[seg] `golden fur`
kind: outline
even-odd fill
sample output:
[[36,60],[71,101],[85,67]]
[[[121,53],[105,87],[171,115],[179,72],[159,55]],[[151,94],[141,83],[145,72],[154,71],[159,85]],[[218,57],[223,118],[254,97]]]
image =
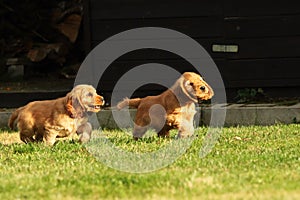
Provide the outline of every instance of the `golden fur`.
[[211,99],[214,93],[211,87],[204,81],[200,75],[192,72],[185,72],[175,83],[172,87],[161,94],[156,96],[149,96],[144,98],[126,99],[118,103],[117,108],[121,109],[127,106],[137,108],[137,111],[135,119],[135,124],[133,132],[133,137],[137,139],[142,137],[148,128],[154,128],[157,132],[159,136],[169,136],[169,130],[174,129],[179,129],[178,137],[184,137],[191,136],[194,131],[193,120],[196,112],[194,103],[204,100]]
[[91,124],[88,121],[88,114],[100,111],[100,106],[104,105],[104,98],[97,94],[95,89],[89,85],[78,85],[64,97],[52,100],[39,101],[35,101],[17,109],[10,117],[8,125],[13,130],[14,121],[17,121],[17,125],[20,132],[20,138],[24,143],[43,141],[52,146],[55,142],[57,137],[67,137],[77,132],[80,142],[85,142],[89,140],[91,134],[92,128]]

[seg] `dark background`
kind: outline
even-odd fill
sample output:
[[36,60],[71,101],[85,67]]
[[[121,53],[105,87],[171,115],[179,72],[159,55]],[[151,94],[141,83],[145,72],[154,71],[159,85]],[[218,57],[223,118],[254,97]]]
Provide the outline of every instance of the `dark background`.
[[[69,73],[77,74],[75,65],[79,66],[85,56],[98,44],[113,35],[129,29],[148,26],[169,28],[183,33],[191,37],[201,44],[211,56],[216,64],[223,78],[229,102],[268,102],[283,99],[299,99],[300,84],[300,16],[299,1],[293,0],[282,1],[262,0],[241,1],[235,0],[153,0],[149,1],[133,0],[85,0],[74,2],[82,5],[83,10],[79,15],[83,17],[76,42],[70,42],[65,62],[59,65],[52,71],[48,69],[56,65],[57,60],[45,61],[48,66],[46,72],[41,72],[35,68],[28,67],[27,74],[36,74],[31,71],[38,71],[39,76],[44,73],[42,82],[54,80],[62,83],[67,82],[64,87],[53,88],[52,92],[68,90],[71,86],[72,79],[62,76],[61,70],[74,71]],[[176,55],[165,51],[149,49],[134,51],[122,56],[113,62],[100,81],[98,88],[108,100],[115,82],[123,74],[130,69],[138,65],[151,62],[156,62],[169,65],[181,72],[188,71],[193,71],[193,67],[183,59]],[[147,86],[141,88],[133,95],[142,96],[160,93],[164,88],[157,86]],[[211,47],[216,44],[221,45],[238,45],[238,52],[233,53],[223,52],[214,52]],[[23,81],[34,80],[34,75],[25,76]],[[53,8],[58,6],[52,2]],[[19,96],[20,102],[22,101],[22,96]],[[23,3],[27,1],[19,1]]]

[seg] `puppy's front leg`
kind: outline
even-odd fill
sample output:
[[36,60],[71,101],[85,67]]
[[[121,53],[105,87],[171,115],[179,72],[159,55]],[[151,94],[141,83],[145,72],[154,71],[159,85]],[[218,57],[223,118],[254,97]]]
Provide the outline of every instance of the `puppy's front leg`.
[[55,132],[57,131],[48,130],[46,129],[43,137],[43,141],[48,145],[53,146],[55,144],[57,135],[59,135]]
[[147,127],[141,127],[137,125],[135,125],[134,128],[133,132],[133,136],[134,140],[138,140],[139,138],[143,137],[143,136],[147,130]]
[[91,123],[87,122],[83,124],[78,127],[76,132],[79,136],[79,142],[81,143],[85,143],[89,141],[91,137],[92,129]]
[[181,122],[181,123],[179,127],[178,138],[184,138],[189,137],[193,135],[194,131],[193,121],[184,119]]

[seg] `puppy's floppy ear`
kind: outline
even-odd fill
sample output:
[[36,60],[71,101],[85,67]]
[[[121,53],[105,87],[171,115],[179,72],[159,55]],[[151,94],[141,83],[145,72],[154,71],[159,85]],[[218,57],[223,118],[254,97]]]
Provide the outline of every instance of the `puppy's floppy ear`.
[[192,72],[187,72],[183,73],[182,77],[183,76],[185,80],[190,80],[192,76],[191,73]]
[[82,96],[83,89],[75,88],[74,88],[72,92],[71,90],[71,94],[74,106],[76,106],[77,108],[77,106],[82,108],[83,110],[84,108],[84,106],[81,100],[81,96]]
[[71,96],[70,91],[66,96],[64,102],[65,109],[66,109],[69,116],[73,118],[74,118],[75,114],[75,110],[73,106],[72,99],[69,97]]
[[66,109],[67,111],[72,118],[77,118],[82,117],[83,113],[83,109],[82,104],[80,100],[80,98],[78,98],[78,94],[75,94],[77,93],[71,91],[71,92],[67,94],[66,99],[66,105],[65,103]]
[[184,80],[184,86],[186,90],[189,94],[193,92],[194,91],[192,83],[188,80]]
[[195,102],[197,102],[197,98],[196,100],[194,96],[195,90],[194,92],[193,83],[188,79],[191,77],[190,74],[186,73],[184,73],[181,78],[180,82],[180,86],[182,91],[184,95],[190,99]]
[[67,110],[68,114],[71,118],[75,118],[76,114],[75,107],[74,109],[71,95],[71,92],[67,94],[65,98],[64,105],[65,103],[65,109]]
[[185,83],[185,87],[189,87],[187,86],[190,85],[190,81],[188,80],[186,80]]

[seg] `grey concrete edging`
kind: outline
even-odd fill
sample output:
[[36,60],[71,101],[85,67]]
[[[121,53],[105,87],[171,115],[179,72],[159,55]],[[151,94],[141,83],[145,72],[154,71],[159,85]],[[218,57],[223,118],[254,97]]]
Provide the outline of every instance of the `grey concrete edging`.
[[[241,125],[239,126],[260,125],[266,125],[283,124],[300,123],[300,103],[290,106],[279,106],[272,104],[236,104],[228,105],[225,107],[219,106],[214,109],[226,109],[226,117],[225,121],[224,126],[234,126]],[[201,114],[203,125],[209,124],[211,113],[211,108],[201,108]]]
[[[225,105],[219,104],[213,106],[213,109],[226,109],[226,117],[224,125],[227,126],[234,126],[265,125],[283,124],[300,123],[300,103],[290,106],[279,106],[272,104],[239,104]],[[112,109],[105,109],[97,113],[97,119],[101,128],[118,128],[118,125],[116,124],[112,114]],[[198,107],[197,110],[197,117],[196,125],[202,126],[203,125],[209,125],[210,120],[211,116],[212,107]],[[7,123],[10,115],[13,110],[0,112],[0,128],[7,128]],[[133,125],[126,122],[122,123],[122,127],[130,127]],[[136,110],[134,109],[130,109],[130,115],[134,118]],[[118,111],[121,112],[126,112],[124,111]]]

